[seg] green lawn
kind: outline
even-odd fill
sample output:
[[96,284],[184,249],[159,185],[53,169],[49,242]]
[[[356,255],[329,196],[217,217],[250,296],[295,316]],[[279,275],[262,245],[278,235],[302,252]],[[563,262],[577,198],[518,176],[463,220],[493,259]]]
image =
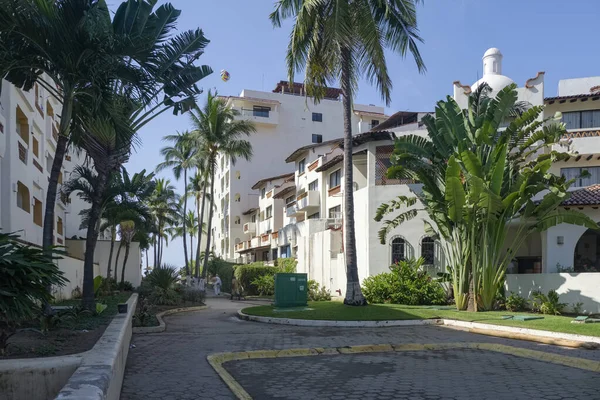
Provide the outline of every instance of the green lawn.
[[443,318],[500,325],[504,325],[559,332],[587,335],[600,337],[600,324],[571,324],[573,317],[543,315],[544,319],[528,321],[501,320],[502,315],[522,315],[526,313],[514,313],[506,311],[483,312],[475,313],[452,310],[436,310],[423,307],[384,304],[370,305],[363,307],[355,307],[347,306],[339,302],[309,302],[309,307],[313,310],[299,311],[275,311],[273,306],[260,306],[245,308],[243,312],[250,315],[285,318],[317,320],[363,321],[396,320]]

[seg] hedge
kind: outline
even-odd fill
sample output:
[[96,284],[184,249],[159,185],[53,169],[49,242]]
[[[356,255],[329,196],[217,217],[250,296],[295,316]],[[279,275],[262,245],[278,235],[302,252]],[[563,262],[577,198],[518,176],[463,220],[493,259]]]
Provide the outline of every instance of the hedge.
[[251,283],[256,279],[262,277],[260,276],[269,275],[273,276],[280,271],[277,267],[266,266],[261,262],[256,262],[251,264],[237,266],[234,273],[236,278],[241,285],[245,294],[250,295],[258,295],[258,288]]

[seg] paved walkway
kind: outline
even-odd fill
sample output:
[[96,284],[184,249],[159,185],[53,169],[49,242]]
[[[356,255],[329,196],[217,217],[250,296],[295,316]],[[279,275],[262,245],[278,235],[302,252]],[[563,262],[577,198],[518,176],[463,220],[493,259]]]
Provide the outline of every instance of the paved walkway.
[[[380,399],[461,399],[465,398],[558,399],[600,399],[600,374],[499,353],[464,349],[429,352],[379,353],[226,362],[225,367],[255,399],[285,398],[296,399],[375,398]],[[234,316],[239,308],[264,302],[252,301],[232,302],[222,298],[210,298],[206,301],[210,308],[204,311],[184,313],[166,317],[167,331],[155,334],[134,335],[133,340],[136,348],[130,350],[121,398],[125,400],[150,399],[235,399],[233,395],[206,360],[206,356],[213,353],[252,350],[342,346],[393,343],[440,343],[477,342],[496,343],[600,361],[600,351],[576,350],[477,335],[434,326],[383,328],[320,328],[271,325],[241,321]]]

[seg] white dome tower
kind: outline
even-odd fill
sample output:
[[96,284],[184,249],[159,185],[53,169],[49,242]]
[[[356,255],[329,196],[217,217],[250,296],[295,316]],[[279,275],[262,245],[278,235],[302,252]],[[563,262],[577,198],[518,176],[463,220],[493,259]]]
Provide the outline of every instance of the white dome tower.
[[483,61],[483,77],[470,87],[474,91],[485,81],[492,89],[493,93],[496,93],[514,82],[509,78],[503,75],[502,74],[502,62],[503,56],[499,49],[495,48],[489,48],[484,54],[482,59]]

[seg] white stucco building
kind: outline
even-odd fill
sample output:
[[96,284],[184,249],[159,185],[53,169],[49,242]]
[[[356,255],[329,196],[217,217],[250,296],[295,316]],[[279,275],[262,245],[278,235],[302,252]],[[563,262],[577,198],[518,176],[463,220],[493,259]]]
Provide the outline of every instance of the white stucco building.
[[[5,233],[13,232],[19,235],[21,240],[32,245],[41,246],[47,187],[57,143],[61,103],[38,85],[28,92],[17,89],[7,81],[3,81],[0,97],[0,231]],[[76,165],[82,165],[85,161],[85,152],[72,149],[67,151],[59,179],[58,198],[56,202],[54,219],[54,244],[58,246],[67,246],[67,239],[86,237],[86,229],[80,229],[80,220],[79,212],[90,206],[74,194],[69,197],[60,195],[60,184],[67,181]],[[77,251],[59,261],[59,267],[70,281],[64,288],[58,290],[57,295],[64,298],[70,297],[71,290],[78,286],[81,288],[83,275],[83,252]],[[130,256],[133,264],[140,264],[139,246]],[[139,284],[139,280],[133,271],[128,278],[135,284]],[[105,249],[96,250],[98,260]],[[102,273],[102,262],[98,265],[97,272]]]
[[[317,104],[305,96],[302,83],[290,85],[282,80],[276,86],[272,92],[245,90],[238,96],[226,97],[228,104],[240,112],[239,118],[249,119],[255,123],[257,131],[247,139],[252,143],[253,156],[251,161],[238,160],[234,166],[229,160],[222,157],[218,160],[215,185],[215,203],[217,207],[213,221],[213,248],[216,254],[226,259],[234,260],[237,256],[235,249],[236,244],[250,240],[251,236],[243,231],[243,225],[234,223],[242,219],[245,213],[259,206],[259,195],[251,187],[257,182],[267,177],[280,175],[293,172],[293,166],[285,162],[286,156],[296,149],[309,143],[317,144],[341,137],[343,132],[341,89],[328,88],[325,98]],[[352,124],[354,133],[366,132],[386,118],[383,107],[355,104]]]

